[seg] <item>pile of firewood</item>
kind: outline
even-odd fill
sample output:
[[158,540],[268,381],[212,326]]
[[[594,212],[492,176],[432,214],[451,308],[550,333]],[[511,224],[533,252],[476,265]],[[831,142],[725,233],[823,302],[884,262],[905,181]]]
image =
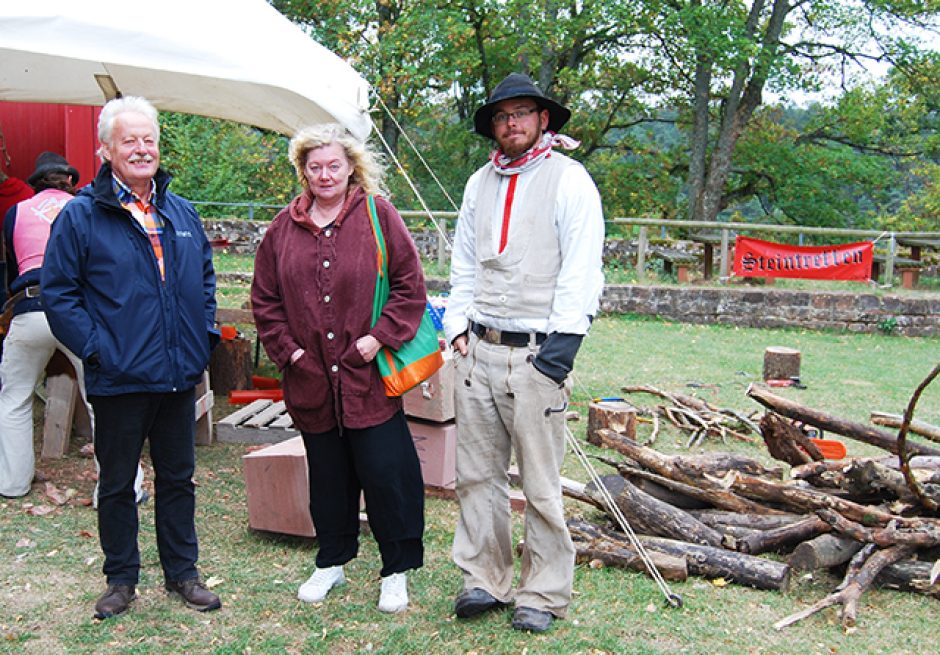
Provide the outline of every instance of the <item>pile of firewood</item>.
[[[688,574],[771,590],[787,590],[792,573],[829,569],[845,576],[834,592],[806,610],[780,620],[774,627],[781,629],[829,606],[840,605],[844,627],[855,625],[860,595],[873,585],[940,597],[940,448],[907,440],[908,430],[927,436],[936,427],[923,425],[911,430],[913,401],[896,436],[878,428],[852,423],[803,407],[752,384],[746,394],[769,409],[758,426],[771,455],[788,466],[768,466],[753,458],[735,454],[665,455],[617,431],[603,428],[594,431],[592,442],[620,452],[624,459],[600,458],[619,472],[601,480],[665,580],[684,580]],[[580,560],[644,570],[645,566],[625,533],[579,518],[568,521]],[[866,442],[891,453],[872,457],[826,461],[807,436],[806,426]],[[597,486],[568,483],[565,493],[613,515]]]

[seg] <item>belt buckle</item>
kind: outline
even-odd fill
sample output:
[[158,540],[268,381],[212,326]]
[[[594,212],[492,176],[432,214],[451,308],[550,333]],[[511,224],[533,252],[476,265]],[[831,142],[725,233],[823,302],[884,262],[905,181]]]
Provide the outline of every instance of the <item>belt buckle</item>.
[[34,285],[25,287],[25,298],[34,298],[39,297],[41,291],[39,286]]
[[500,330],[495,329],[487,327],[486,326],[483,336],[484,341],[493,344],[500,344],[501,334]]

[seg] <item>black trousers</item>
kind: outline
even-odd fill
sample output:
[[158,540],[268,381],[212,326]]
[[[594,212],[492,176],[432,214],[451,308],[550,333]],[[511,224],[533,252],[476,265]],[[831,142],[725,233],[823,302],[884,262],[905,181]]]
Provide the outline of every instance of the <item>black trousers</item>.
[[360,494],[364,494],[370,527],[379,547],[382,559],[381,577],[421,567],[423,563],[424,493],[420,464],[404,414],[400,411],[385,423],[365,429],[336,428],[324,433],[302,433],[307,456],[310,494],[310,510],[319,543],[316,565],[321,568],[345,564],[358,554]]
[[109,584],[137,584],[139,577],[138,514],[133,485],[144,441],[149,438],[150,453],[155,473],[155,529],[160,561],[166,581],[182,581],[197,577],[198,546],[194,522],[195,494],[193,479],[195,464],[195,400],[194,389],[176,393],[136,393],[111,396],[88,396],[95,415],[95,453],[100,466],[98,494],[98,523],[100,543],[105,557],[103,570]]

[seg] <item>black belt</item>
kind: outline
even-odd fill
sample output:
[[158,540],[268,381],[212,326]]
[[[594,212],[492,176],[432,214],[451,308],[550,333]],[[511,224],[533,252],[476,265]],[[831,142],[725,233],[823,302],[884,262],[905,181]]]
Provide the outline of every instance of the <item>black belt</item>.
[[5,311],[9,308],[14,307],[21,299],[39,297],[41,289],[39,285],[30,285],[19,291],[7,299],[3,306],[2,310]]
[[487,327],[478,323],[470,321],[470,331],[488,343],[516,347],[523,347],[528,346],[530,342],[530,338],[534,335],[536,345],[542,344],[545,340],[547,335],[540,332],[519,332],[503,331]]

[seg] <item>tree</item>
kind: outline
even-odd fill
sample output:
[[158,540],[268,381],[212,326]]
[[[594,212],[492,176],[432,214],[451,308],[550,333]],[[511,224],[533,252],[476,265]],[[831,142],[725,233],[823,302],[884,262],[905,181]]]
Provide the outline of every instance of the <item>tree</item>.
[[655,32],[663,60],[677,66],[676,85],[685,89],[689,131],[687,191],[689,218],[713,221],[730,200],[740,197],[745,188],[729,188],[738,143],[760,107],[766,90],[818,90],[829,65],[838,64],[844,72],[850,64],[865,62],[899,62],[913,49],[910,42],[891,34],[903,33],[902,26],[936,21],[934,2],[914,3],[903,0],[859,0],[847,3],[824,0],[754,0],[749,3],[733,0],[690,0],[686,2],[666,0],[654,20]]
[[[686,216],[713,221],[723,209],[754,207],[781,220],[819,224],[868,220],[901,207],[895,189],[927,169],[922,155],[905,161],[896,152],[930,139],[926,119],[903,118],[886,96],[860,85],[853,72],[870,63],[893,64],[897,77],[912,81],[897,97],[914,93],[914,81],[928,74],[924,49],[905,37],[905,26],[921,24],[936,29],[937,0],[645,0],[639,3],[602,0],[337,0],[328,4],[310,0],[271,0],[273,5],[359,69],[376,90],[375,117],[382,136],[431,207],[447,207],[492,145],[472,133],[472,115],[500,79],[512,70],[531,74],[548,93],[574,110],[567,132],[583,141],[576,153],[599,183],[608,215]],[[768,94],[820,92],[836,73],[837,88],[820,105],[801,115],[802,126],[786,123],[786,105],[764,104]],[[883,114],[896,116],[893,131],[851,132],[843,128],[864,123],[864,97],[877,98]],[[402,180],[393,178],[389,185],[397,196],[409,198],[411,192]],[[423,167],[426,161],[443,190]]]
[[[161,165],[175,175],[174,191],[190,199],[203,202],[269,204],[283,207],[300,188],[287,155],[287,141],[285,137],[233,122],[171,112],[161,112]],[[227,211],[237,215],[244,215],[246,211],[220,206],[209,207],[211,212]],[[273,210],[268,210],[264,215],[273,216]]]

